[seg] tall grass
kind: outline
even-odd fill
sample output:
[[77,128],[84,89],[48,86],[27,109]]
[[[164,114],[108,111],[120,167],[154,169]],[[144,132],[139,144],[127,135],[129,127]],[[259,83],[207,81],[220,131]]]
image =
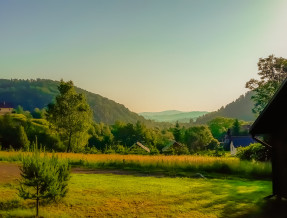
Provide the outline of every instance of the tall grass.
[[[271,178],[271,164],[268,162],[259,162],[241,161],[237,158],[231,157],[217,157],[195,156],[188,155],[184,156],[166,156],[160,155],[156,156],[134,155],[106,154],[89,154],[67,153],[57,153],[59,157],[68,159],[70,164],[74,166],[81,166],[93,169],[112,169],[133,170],[146,173],[162,173],[170,175],[175,175],[190,176],[195,174],[193,173],[201,173],[207,175],[218,174],[229,175],[248,178],[262,178],[267,179]],[[23,152],[8,152],[0,151],[0,161],[20,161]]]

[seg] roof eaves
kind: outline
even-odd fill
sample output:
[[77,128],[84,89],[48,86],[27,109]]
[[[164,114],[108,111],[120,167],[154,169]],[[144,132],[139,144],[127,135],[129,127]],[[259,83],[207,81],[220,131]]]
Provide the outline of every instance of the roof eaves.
[[252,136],[253,137],[257,134],[255,133],[254,132],[254,131],[257,125],[261,120],[264,116],[266,112],[272,104],[278,97],[278,93],[280,93],[280,92],[283,88],[287,82],[287,77],[282,83],[281,85],[272,97],[271,99],[260,114],[259,115],[257,118],[251,126],[249,132]]

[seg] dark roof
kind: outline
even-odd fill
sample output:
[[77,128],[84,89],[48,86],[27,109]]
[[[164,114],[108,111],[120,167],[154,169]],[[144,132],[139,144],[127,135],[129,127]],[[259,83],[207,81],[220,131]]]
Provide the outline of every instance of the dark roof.
[[232,135],[231,140],[233,143],[234,147],[237,147],[235,148],[242,146],[240,147],[245,147],[251,145],[249,144],[255,143],[255,142],[252,137],[248,136],[233,136]]
[[162,151],[165,151],[171,147],[175,145],[179,147],[181,147],[183,146],[179,143],[173,140],[171,141],[170,141],[168,145],[163,148]]
[[253,137],[257,134],[270,134],[274,133],[285,126],[286,126],[287,120],[287,79],[285,79],[282,83],[280,87],[267,105],[255,121],[251,127],[249,132]]
[[0,108],[13,108],[11,104],[6,102],[0,102]]

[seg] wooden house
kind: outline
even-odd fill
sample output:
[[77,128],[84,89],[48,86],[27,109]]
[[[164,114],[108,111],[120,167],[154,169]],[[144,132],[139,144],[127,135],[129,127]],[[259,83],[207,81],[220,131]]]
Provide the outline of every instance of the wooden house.
[[[272,154],[271,158],[272,164],[272,172],[273,192],[273,196],[282,197],[287,198],[287,112],[287,80],[285,80],[280,87],[268,104],[259,116],[251,127],[250,133],[254,139],[262,144],[271,148]],[[268,138],[268,142],[263,140],[259,137],[263,135]]]
[[130,147],[130,149],[134,148],[135,147],[139,147],[143,149],[149,153],[150,153],[150,149],[142,144],[143,143],[137,142],[135,144]]
[[4,101],[3,103],[0,103],[0,115],[3,115],[12,113],[13,109],[13,107],[8,104],[7,105]]
[[162,152],[168,151],[167,150],[172,148],[176,150],[177,149],[179,149],[183,147],[181,144],[175,141],[170,141],[170,143],[162,149]]

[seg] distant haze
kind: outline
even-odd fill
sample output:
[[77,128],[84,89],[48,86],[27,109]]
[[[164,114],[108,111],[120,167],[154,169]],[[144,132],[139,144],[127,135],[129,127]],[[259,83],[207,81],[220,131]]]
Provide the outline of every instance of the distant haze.
[[81,1],[75,0],[63,1],[53,0],[45,1],[31,0],[19,1],[11,0],[9,1],[0,1],[0,78],[21,78],[26,79],[45,78],[55,80],[73,80],[75,85],[91,92],[99,94],[127,106],[132,111],[138,112],[149,111],[162,111],[172,109],[183,111],[213,111],[236,99],[247,91],[244,87],[247,80],[257,76],[257,63],[259,58],[272,54],[287,58],[287,0],[243,0],[239,1],[219,0],[176,0],[147,0],[143,1],[127,0],[91,0]]
[[147,112],[139,113],[140,116],[141,114],[144,118],[152,120],[159,122],[169,122],[174,123],[178,121],[178,122],[185,123],[189,123],[191,119],[192,120],[195,121],[197,118],[208,113],[209,112],[203,111],[196,111],[186,112],[174,110],[167,110],[169,111],[155,112]]

